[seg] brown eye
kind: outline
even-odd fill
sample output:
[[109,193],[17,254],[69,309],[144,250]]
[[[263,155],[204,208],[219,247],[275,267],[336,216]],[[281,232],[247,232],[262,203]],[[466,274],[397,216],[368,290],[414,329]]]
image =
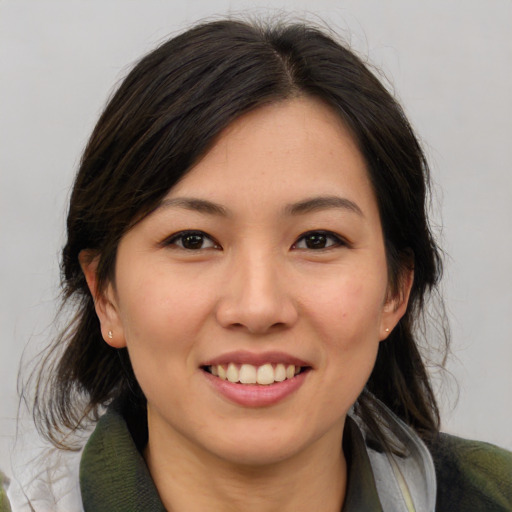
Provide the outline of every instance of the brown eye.
[[182,237],[182,244],[184,248],[192,250],[199,249],[201,249],[203,245],[204,241],[204,237],[200,235],[196,234],[189,234],[191,235],[186,235]]
[[173,245],[183,249],[194,251],[203,249],[216,248],[220,248],[209,236],[202,232],[198,231],[185,231],[173,236],[167,243],[167,245]]
[[294,248],[299,249],[319,250],[344,245],[343,241],[333,233],[321,231],[314,231],[305,234],[294,244]]

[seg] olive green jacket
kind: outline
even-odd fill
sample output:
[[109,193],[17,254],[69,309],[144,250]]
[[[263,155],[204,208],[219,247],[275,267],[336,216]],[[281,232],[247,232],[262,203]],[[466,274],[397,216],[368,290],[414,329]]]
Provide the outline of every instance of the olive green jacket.
[[[141,453],[137,448],[122,416],[114,410],[110,410],[100,421],[89,441],[81,459],[80,482],[85,512],[152,512],[165,511]],[[437,498],[434,481],[432,508],[439,512],[512,512],[512,453],[486,443],[465,440],[441,433],[430,445],[429,449],[437,483]],[[345,501],[341,512],[382,512],[382,479],[390,475],[377,474],[369,455],[369,450],[362,433],[356,422],[349,418],[344,434],[344,450],[347,458],[348,476]]]
[[6,488],[8,485],[8,480],[6,476],[0,471],[0,512],[10,512],[11,510],[7,497],[6,492]]

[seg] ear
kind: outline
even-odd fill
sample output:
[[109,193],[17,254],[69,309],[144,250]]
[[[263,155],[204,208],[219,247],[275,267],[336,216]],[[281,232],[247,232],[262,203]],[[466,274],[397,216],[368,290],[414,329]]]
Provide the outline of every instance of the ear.
[[385,340],[390,334],[405,313],[407,309],[410,293],[414,278],[414,269],[405,269],[399,283],[399,289],[395,294],[387,296],[383,309],[380,328],[380,341]]
[[119,314],[114,290],[111,283],[108,284],[105,290],[100,290],[98,285],[97,270],[99,259],[99,255],[89,250],[82,250],[79,254],[79,262],[94,301],[95,310],[100,322],[101,328],[102,336],[106,343],[115,348],[122,348],[126,346],[125,338],[121,320]]

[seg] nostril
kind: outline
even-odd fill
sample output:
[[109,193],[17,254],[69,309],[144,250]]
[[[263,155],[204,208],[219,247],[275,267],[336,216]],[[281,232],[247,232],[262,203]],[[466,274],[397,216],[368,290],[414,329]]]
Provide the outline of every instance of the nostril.
[[272,324],[268,326],[261,324],[257,324],[249,322],[246,324],[239,322],[233,322],[229,327],[236,330],[245,330],[250,333],[255,334],[267,333],[279,331],[287,328],[287,324],[284,322],[277,322]]
[[276,332],[287,328],[293,325],[297,319],[298,313],[294,305],[289,300],[284,300],[278,303],[247,296],[243,298],[230,297],[220,300],[215,312],[217,320],[222,327],[236,331],[246,331],[253,334],[260,334],[266,332]]

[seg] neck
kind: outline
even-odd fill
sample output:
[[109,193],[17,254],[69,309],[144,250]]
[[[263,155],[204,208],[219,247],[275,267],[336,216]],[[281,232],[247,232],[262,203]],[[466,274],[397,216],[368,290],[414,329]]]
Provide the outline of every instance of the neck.
[[244,465],[225,460],[210,453],[199,452],[196,447],[191,447],[188,440],[160,436],[156,433],[150,434],[145,456],[147,464],[164,506],[171,512],[196,512],[207,510],[222,510],[228,512],[292,512],[317,510],[320,502],[324,512],[337,512],[341,510],[345,494],[346,478],[346,464],[341,445],[342,429],[338,428],[312,444],[299,453],[278,462],[255,465]]

